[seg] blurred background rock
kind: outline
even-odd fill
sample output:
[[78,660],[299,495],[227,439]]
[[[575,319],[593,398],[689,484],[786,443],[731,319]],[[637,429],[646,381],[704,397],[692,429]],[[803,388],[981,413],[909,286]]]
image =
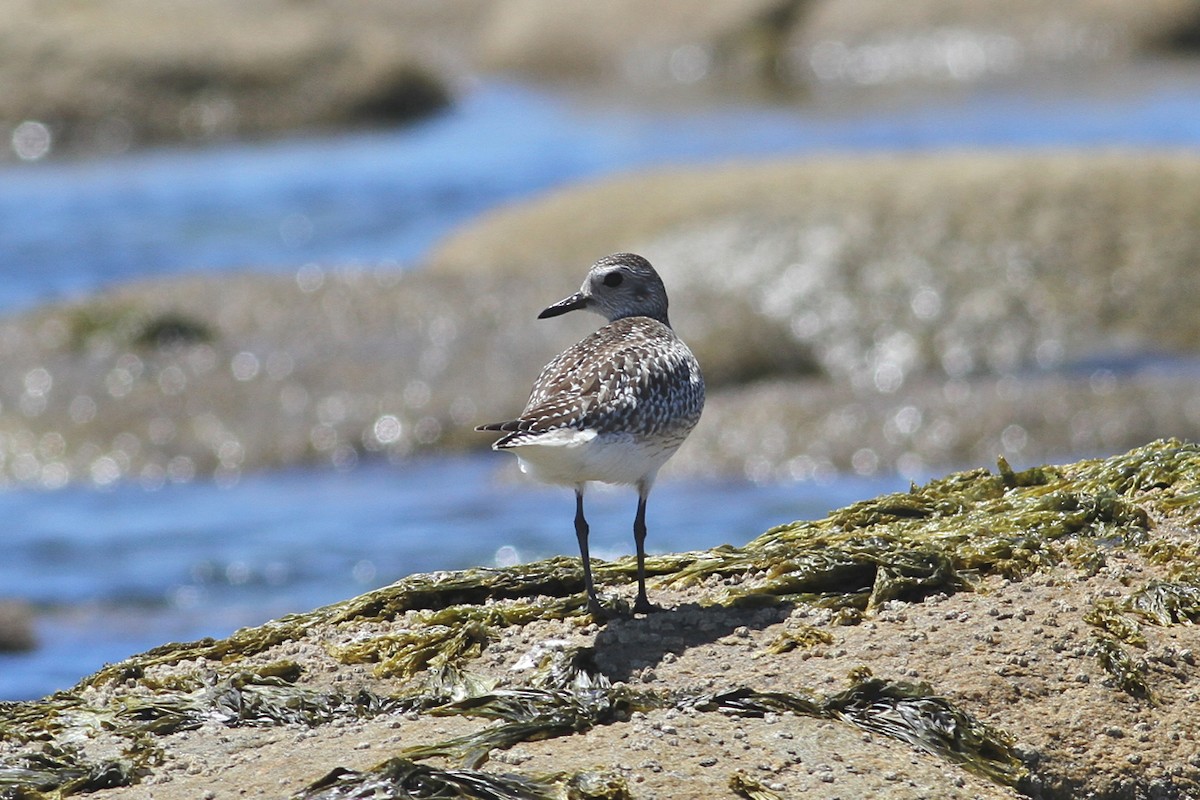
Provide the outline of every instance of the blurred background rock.
[[34,649],[37,645],[34,630],[34,614],[32,608],[22,601],[0,598],[0,653],[22,652]]
[[2,0],[0,8],[0,120],[12,135],[25,123],[17,149],[35,153],[48,135],[58,149],[109,152],[152,142],[217,140],[350,125],[387,124],[415,118],[451,103],[463,81],[477,74],[501,74],[582,87],[675,93],[689,87],[739,96],[831,92],[914,83],[957,85],[1031,72],[1047,75],[1166,54],[1191,56],[1200,41],[1200,12],[1190,0],[1162,0],[1133,4],[1110,0],[1024,0],[1003,4],[941,0],[885,4],[864,0],[721,0],[700,5],[682,0],[655,3],[652,13],[636,0],[557,4],[543,0],[406,0],[267,0],[250,4],[220,0],[176,0],[167,5],[149,0]]

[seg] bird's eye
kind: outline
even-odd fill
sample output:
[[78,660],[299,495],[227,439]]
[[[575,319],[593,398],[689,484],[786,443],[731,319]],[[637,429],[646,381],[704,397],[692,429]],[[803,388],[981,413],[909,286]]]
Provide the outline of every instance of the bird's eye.
[[603,279],[603,284],[609,287],[617,287],[623,282],[623,275],[619,272],[614,271],[607,274]]

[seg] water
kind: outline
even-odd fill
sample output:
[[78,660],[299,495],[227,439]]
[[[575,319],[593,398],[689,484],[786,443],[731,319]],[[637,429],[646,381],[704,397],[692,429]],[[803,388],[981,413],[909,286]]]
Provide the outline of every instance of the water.
[[0,311],[85,293],[120,281],[166,273],[244,269],[294,270],[305,262],[404,265],[418,258],[456,225],[502,203],[582,179],[647,166],[848,150],[923,150],[952,147],[1193,146],[1200,142],[1200,76],[1161,72],[1099,92],[1075,85],[1035,91],[1010,89],[918,97],[910,103],[847,106],[828,99],[807,107],[646,108],[599,101],[585,105],[510,85],[490,85],[466,96],[459,107],[425,122],[396,130],[187,150],[141,152],[101,161],[56,162],[0,167]]
[[[498,465],[512,466],[502,454],[431,459],[399,465],[374,462],[348,472],[300,469],[250,476],[226,490],[208,482],[168,486],[154,493],[127,484],[106,492],[74,487],[51,493],[14,491],[0,494],[0,515],[10,533],[0,567],[0,587],[45,608],[38,627],[41,648],[29,655],[0,655],[0,698],[31,698],[69,685],[100,666],[167,641],[226,635],[236,628],[344,599],[415,572],[506,564],[577,552],[573,528],[574,500],[572,492],[512,481]],[[835,483],[758,486],[742,482],[660,482],[648,503],[649,551],[668,552],[708,548],[725,542],[742,543],[780,521],[816,517],[851,501],[901,487],[897,478],[841,480]],[[633,490],[598,487],[587,498],[593,556],[606,559],[632,553]]]
[[[404,265],[415,261],[453,227],[491,207],[583,178],[652,165],[849,150],[1078,146],[1195,147],[1200,140],[1200,78],[1164,70],[1104,84],[1019,87],[890,98],[886,104],[841,105],[832,95],[805,107],[648,108],[594,100],[585,104],[508,85],[484,86],[451,112],[405,129],[189,150],[144,151],[101,161],[61,161],[0,168],[0,311],[10,311],[141,277],[197,270],[294,269],[305,262]],[[131,486],[0,493],[6,558],[0,564],[0,596],[24,598],[38,605],[40,649],[31,654],[0,656],[0,699],[30,698],[70,685],[103,664],[169,640],[226,635],[237,627],[340,600],[410,573],[575,553],[571,493],[497,479],[501,455],[364,465],[351,472],[292,470],[246,477],[231,489],[200,482],[148,492]],[[830,484],[660,483],[650,502],[650,546],[658,552],[743,542],[780,521],[816,517],[847,502],[903,486],[895,477],[868,481],[843,477]],[[596,556],[630,553],[633,498],[628,492],[604,491],[589,501]]]

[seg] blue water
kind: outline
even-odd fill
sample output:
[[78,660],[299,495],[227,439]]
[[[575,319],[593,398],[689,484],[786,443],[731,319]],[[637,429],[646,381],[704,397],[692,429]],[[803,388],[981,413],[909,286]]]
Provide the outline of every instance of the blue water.
[[[0,311],[10,311],[141,277],[191,271],[260,269],[292,271],[304,263],[410,266],[449,230],[487,209],[580,179],[648,166],[835,151],[1000,147],[1194,147],[1200,144],[1200,79],[1165,70],[1112,86],[1070,84],[937,93],[846,106],[828,95],[807,106],[648,107],[593,99],[585,103],[509,85],[488,85],[466,96],[455,109],[423,123],[393,130],[215,147],[138,152],[103,160],[59,160],[0,168]],[[132,487],[0,492],[5,557],[0,564],[0,596],[24,598],[37,606],[40,648],[29,655],[0,656],[0,699],[35,697],[72,684],[98,666],[163,642],[224,635],[241,626],[336,601],[416,571],[504,563],[575,551],[570,493],[497,479],[501,455],[423,460],[400,465],[367,463],[350,472],[292,470],[248,476],[231,489],[200,482],[149,492]],[[651,548],[668,552],[745,541],[773,524],[817,515],[859,498],[902,487],[902,480],[838,478],[834,483],[760,486],[740,482],[660,483],[650,505]],[[606,490],[589,502],[596,556],[630,553],[633,500],[628,493]]]
[[[42,647],[30,655],[0,655],[0,698],[30,698],[71,684],[101,665],[166,641],[225,635],[237,628],[347,598],[415,572],[513,563],[577,551],[573,529],[574,495],[568,490],[533,486],[497,465],[511,466],[502,454],[429,459],[399,465],[373,462],[347,472],[298,469],[250,476],[229,489],[202,481],[148,492],[130,485],[103,492],[75,486],[51,493],[14,491],[0,494],[0,515],[8,532],[0,579],[6,595],[23,597],[43,608],[38,632]],[[743,482],[660,482],[648,505],[649,551],[668,552],[707,548],[726,542],[742,543],[783,520],[820,517],[832,508],[902,486],[897,478],[840,480],[835,483],[759,486]],[[600,487],[586,497],[593,556],[606,559],[632,553],[633,491]]]
[[584,104],[510,85],[489,85],[464,97],[459,106],[425,122],[393,130],[220,147],[139,152],[106,160],[37,163],[0,168],[0,311],[77,295],[133,278],[177,272],[246,269],[292,270],[308,262],[404,266],[417,259],[458,224],[504,202],[591,177],[650,166],[841,151],[989,147],[1180,147],[1200,144],[1200,78],[1168,73],[1115,91],[997,89],[968,95],[924,96],[915,104],[845,107],[827,100],[810,107],[647,108],[600,101]]

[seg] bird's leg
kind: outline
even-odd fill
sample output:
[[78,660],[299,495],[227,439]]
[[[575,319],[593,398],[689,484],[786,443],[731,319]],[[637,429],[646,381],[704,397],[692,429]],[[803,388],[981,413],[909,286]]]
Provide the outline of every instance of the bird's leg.
[[595,616],[602,616],[603,610],[595,591],[590,562],[588,543],[589,527],[583,512],[583,489],[581,485],[576,490],[576,505],[575,528],[580,551],[588,603],[588,611]]
[[634,536],[636,544],[638,592],[634,607],[634,613],[649,613],[661,609],[649,601],[645,585],[645,554],[644,545],[647,533],[645,518],[646,503],[649,490],[649,485],[639,484],[639,499],[634,524]]

